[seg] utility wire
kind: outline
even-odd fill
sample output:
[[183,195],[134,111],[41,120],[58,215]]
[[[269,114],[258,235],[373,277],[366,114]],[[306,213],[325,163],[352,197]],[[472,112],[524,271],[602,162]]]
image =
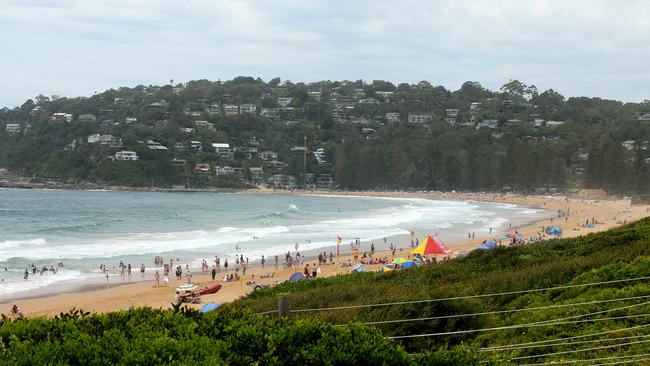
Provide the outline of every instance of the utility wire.
[[623,343],[612,345],[603,346],[567,351],[556,352],[537,355],[527,356],[523,356],[517,357],[510,359],[511,361],[515,360],[530,359],[544,357],[560,355],[584,352],[596,350],[613,348],[623,346],[638,344],[646,343],[650,342],[650,340],[641,340],[643,341],[638,341]]
[[[439,316],[416,318],[381,321],[363,322],[359,324],[369,325],[393,323],[419,321],[445,319],[467,317],[473,316],[486,315],[510,313],[528,311],[540,310],[556,308],[561,308],[575,306],[588,305],[613,302],[633,300],[637,299],[650,298],[650,295],[640,296],[615,299],[599,300],[587,302],[564,304],[546,306],[527,308],[505,310],[482,312],[475,313],[459,314]],[[348,324],[338,324],[333,326],[344,326]],[[610,311],[619,310],[617,309],[607,310]],[[632,306],[638,306],[637,304]]]
[[[322,311],[348,309],[372,307],[378,307],[398,305],[424,303],[437,302],[455,300],[489,297],[536,292],[546,291],[560,289],[565,289],[583,287],[626,282],[648,280],[650,276],[644,276],[646,277],[641,277],[626,279],[606,281],[582,284],[568,285],[535,289],[521,290],[497,293],[470,295],[442,298],[422,300],[407,301],[386,303],[367,304],[332,307],[301,309],[293,309],[292,312],[299,312]],[[260,315],[264,313],[255,313],[254,315]]]
[[387,337],[393,339],[414,338],[461,334],[481,332],[497,330],[513,329],[535,327],[549,326],[554,325],[575,324],[589,322],[616,320],[644,317],[650,316],[649,313],[644,314],[624,316],[604,318],[579,320],[550,323],[531,323],[497,327],[476,329],[433,333],[409,335],[395,336]]
[[479,352],[498,351],[508,351],[525,349],[534,348],[551,347],[558,346],[566,346],[580,344],[591,343],[595,343],[617,341],[633,339],[644,338],[650,337],[650,334],[644,335],[611,338],[606,338],[593,340],[559,343],[551,343],[535,345],[523,346],[515,347],[493,348],[488,350],[484,349],[479,349]]
[[[641,354],[622,356],[616,356],[600,358],[586,359],[575,360],[557,361],[545,363],[523,364],[519,364],[516,366],[544,366],[566,364],[584,362],[602,361],[611,360],[623,359],[630,358],[636,358],[650,356],[650,352],[645,354]],[[633,362],[639,360],[630,360],[626,362]]]
[[511,347],[519,346],[540,344],[557,341],[564,340],[569,340],[590,337],[607,334],[643,328],[650,327],[650,324],[643,325],[624,328],[595,333],[588,334],[584,335],[553,339],[549,339],[540,341],[528,342],[523,343],[506,345],[489,347],[481,348],[486,350],[490,350],[494,348]]

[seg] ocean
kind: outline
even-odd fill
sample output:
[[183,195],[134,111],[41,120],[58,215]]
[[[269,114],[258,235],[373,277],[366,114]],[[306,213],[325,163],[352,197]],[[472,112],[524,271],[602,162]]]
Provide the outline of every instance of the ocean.
[[[399,247],[408,247],[408,233],[414,231],[421,240],[425,235],[436,233],[446,242],[459,242],[467,239],[467,232],[475,232],[477,236],[487,236],[491,227],[495,236],[510,223],[530,222],[552,217],[550,212],[504,203],[441,201],[412,198],[388,198],[368,197],[218,193],[179,193],[0,189],[0,302],[37,294],[107,282],[99,267],[103,264],[113,269],[111,281],[121,280],[115,269],[121,261],[134,267],[132,280],[149,279],[155,269],[154,256],[177,259],[174,263],[199,268],[202,260],[212,261],[216,255],[234,261],[235,255],[242,255],[252,261],[292,252],[331,248],[339,235],[346,244],[358,237],[365,242],[374,242],[377,247],[385,247],[383,238]],[[38,268],[55,266],[60,262],[64,264],[56,273],[31,274],[26,281],[22,274],[34,264]],[[141,263],[147,267],[147,276],[141,279],[139,269]]]

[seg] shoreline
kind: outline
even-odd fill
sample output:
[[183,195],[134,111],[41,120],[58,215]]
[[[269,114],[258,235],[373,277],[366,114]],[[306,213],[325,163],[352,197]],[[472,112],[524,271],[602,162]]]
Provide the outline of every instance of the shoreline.
[[[491,239],[504,233],[518,232],[526,238],[539,232],[542,225],[557,224],[563,229],[564,237],[572,237],[605,230],[650,215],[650,205],[631,206],[629,199],[587,200],[564,196],[529,196],[510,194],[423,192],[366,192],[310,191],[243,190],[238,193],[269,194],[349,196],[374,197],[395,197],[439,200],[507,203],[530,208],[553,211],[569,208],[572,213],[565,219],[525,220],[492,235],[477,235],[474,240],[456,241],[447,242],[451,249],[460,254],[478,247],[483,240]],[[152,272],[147,272],[145,280],[104,284],[93,284],[54,295],[40,295],[36,294],[12,301],[20,306],[26,316],[53,315],[65,312],[73,307],[93,312],[103,312],[119,310],[134,306],[147,306],[168,308],[176,286],[187,281],[171,279],[169,288],[155,286]],[[244,284],[253,280],[259,284],[272,285],[278,280],[286,280],[294,271],[290,269],[283,269],[281,263],[279,270],[275,270],[272,258],[267,258],[266,267],[262,268],[259,262],[254,260],[240,282],[222,282],[223,273],[217,275],[216,281],[222,284],[222,289],[215,294],[203,296],[203,302],[230,302],[252,291],[253,287]],[[402,244],[401,249],[396,251],[396,256],[408,256],[408,235],[389,237],[385,245],[380,239],[375,242],[375,257],[393,257],[387,248],[388,242],[395,241]],[[302,254],[309,258],[304,262],[310,266],[317,261],[317,255],[323,251],[336,253],[334,245],[306,251]],[[349,273],[351,268],[328,264],[321,266],[323,276]],[[200,286],[213,282],[210,277],[200,271],[194,272],[193,282]],[[348,239],[341,243],[341,262],[351,259]],[[584,228],[579,224],[592,217],[602,223],[593,228]],[[8,314],[12,303],[0,303],[0,313]],[[361,252],[369,250],[370,242],[362,242]],[[369,265],[368,270],[379,270],[379,265]],[[259,277],[273,272],[276,276],[268,278]],[[418,233],[417,238],[422,239],[425,233]],[[282,255],[280,263],[285,259]]]

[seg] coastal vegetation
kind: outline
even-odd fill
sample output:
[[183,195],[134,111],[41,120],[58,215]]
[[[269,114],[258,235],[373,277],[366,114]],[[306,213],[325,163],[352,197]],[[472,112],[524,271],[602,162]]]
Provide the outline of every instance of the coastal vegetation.
[[[520,364],[566,360],[633,360],[646,352],[650,333],[647,321],[650,299],[650,217],[622,227],[581,237],[551,240],[527,245],[472,252],[465,257],[436,265],[388,273],[360,273],[285,284],[259,291],[204,316],[193,310],[132,309],[105,314],[88,314],[73,310],[54,319],[40,318],[11,320],[4,316],[0,322],[0,352],[6,364],[162,364],[210,363],[217,364],[421,364],[441,365],[470,364]],[[277,296],[289,296],[293,306],[291,319],[277,318]]]
[[[324,81],[307,84],[274,79],[267,82],[250,77],[238,77],[228,81],[197,80],[182,84],[111,89],[88,97],[51,99],[41,95],[15,108],[0,109],[0,167],[37,180],[51,179],[70,184],[88,183],[135,186],[244,187],[272,180],[274,186],[320,186],[350,189],[491,190],[565,190],[575,188],[602,188],[612,193],[647,193],[650,188],[650,104],[565,96],[553,90],[538,91],[536,87],[513,80],[494,92],[475,82],[466,82],[456,92],[425,82],[395,85],[386,81]],[[137,161],[116,161],[119,151],[136,152]],[[228,144],[228,148],[214,148],[214,144]],[[307,146],[308,154],[297,148]],[[98,134],[99,141],[88,139]]]

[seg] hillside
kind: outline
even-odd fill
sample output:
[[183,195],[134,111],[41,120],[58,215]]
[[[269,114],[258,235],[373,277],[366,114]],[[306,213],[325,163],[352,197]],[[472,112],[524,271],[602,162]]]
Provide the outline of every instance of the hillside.
[[[52,320],[41,318],[12,321],[4,316],[0,322],[0,351],[6,364],[99,364],[112,363],[135,364],[346,364],[426,364],[437,365],[478,364],[481,360],[491,364],[533,364],[554,361],[599,363],[612,362],[641,362],[648,355],[650,294],[650,217],[638,222],[609,231],[576,238],[555,240],[519,247],[474,252],[464,258],[438,265],[400,272],[354,274],[293,283],[259,291],[206,315],[189,310],[174,312],[170,310],[135,309],[105,314],[86,315],[76,310]],[[276,312],[277,296],[289,296],[293,303],[292,319],[277,319]]]
[[602,188],[615,193],[641,193],[650,190],[650,104],[577,97],[566,98],[554,90],[538,91],[536,87],[511,80],[496,92],[484,88],[477,82],[466,82],[456,92],[425,82],[395,85],[384,81],[324,81],[307,84],[275,79],[266,82],[248,76],[226,81],[198,80],[176,85],[121,87],[87,97],[65,98],[39,96],[14,109],[0,109],[0,168],[40,181],[51,179],[71,185],[85,183],[153,187],[242,187],[261,184],[282,188],[305,187],[360,189],[485,190],[554,191],[575,188]]
[[[650,334],[648,319],[650,311],[650,217],[634,224],[606,232],[570,239],[561,239],[519,247],[473,252],[467,257],[436,266],[401,272],[356,274],[296,283],[257,292],[231,306],[256,312],[264,312],[277,307],[277,296],[283,294],[291,298],[294,310],[332,308],[332,310],[293,312],[294,319],[313,319],[332,324],[366,323],[381,330],[384,335],[393,337],[411,353],[447,348],[454,352],[468,347],[473,350],[482,349],[481,358],[494,357],[507,360],[519,357],[532,363],[551,360],[611,357],[647,353]],[[563,324],[529,326],[533,323],[567,321]],[[570,351],[591,347],[603,347],[587,353]],[[631,327],[638,328],[592,336],[588,335]],[[449,332],[454,333],[410,338],[406,336]],[[557,356],[535,357],[546,353],[568,352]],[[364,306],[364,304],[402,303],[386,306]],[[629,342],[635,342],[623,348],[611,346]],[[544,292],[528,290],[562,287]],[[507,327],[492,331],[472,331],[472,330]],[[561,339],[575,336],[574,344]],[[523,346],[506,348],[500,347],[514,344]],[[601,320],[606,318],[629,317],[615,320]],[[591,286],[581,285],[610,282]]]

